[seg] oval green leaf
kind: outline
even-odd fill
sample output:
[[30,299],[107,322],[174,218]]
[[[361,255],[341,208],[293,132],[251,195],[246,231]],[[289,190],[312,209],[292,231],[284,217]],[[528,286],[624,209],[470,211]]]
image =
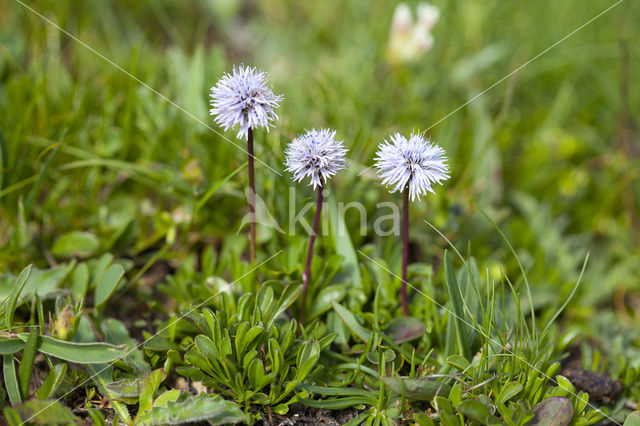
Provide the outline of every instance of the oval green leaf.
[[101,308],[107,301],[115,291],[117,287],[124,275],[124,270],[121,265],[115,264],[107,268],[100,278],[96,286],[94,297],[94,304],[97,309]]
[[51,249],[51,253],[55,256],[61,258],[71,257],[75,256],[84,257],[91,255],[99,248],[99,240],[92,233],[78,231],[74,231],[60,236],[54,243]]

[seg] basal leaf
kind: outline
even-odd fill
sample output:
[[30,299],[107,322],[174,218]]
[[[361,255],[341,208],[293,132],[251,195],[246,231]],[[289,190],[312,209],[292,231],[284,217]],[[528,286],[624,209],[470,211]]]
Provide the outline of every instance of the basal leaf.
[[365,343],[369,340],[371,332],[362,326],[357,320],[354,314],[350,311],[338,303],[332,300],[332,305],[336,313],[342,321],[349,329],[352,333]]
[[165,407],[154,407],[144,413],[139,419],[139,423],[143,425],[155,425],[176,424],[205,421],[212,425],[236,424],[245,421],[245,415],[236,404],[225,400],[220,395],[209,395],[205,393],[197,395],[190,395],[182,401],[176,402],[168,402]]
[[18,379],[16,373],[15,364],[14,360],[13,355],[3,355],[3,376],[6,390],[9,397],[10,403],[14,406],[22,402]]
[[55,392],[62,382],[66,373],[68,367],[66,363],[61,363],[56,365],[50,370],[49,374],[43,383],[37,391],[36,390],[35,396],[39,399],[47,399],[55,396]]
[[381,377],[381,379],[390,389],[399,394],[404,394],[407,398],[416,400],[429,401],[431,400],[437,395],[446,397],[452,388],[448,385],[428,378],[418,378],[400,377],[396,376],[394,377]]
[[14,339],[6,339],[2,338],[4,339],[0,339],[0,355],[8,355],[16,353],[20,351],[24,348],[25,344],[22,340],[16,338]]
[[[126,352],[126,348],[115,346],[105,343],[81,343],[59,340],[49,336],[40,336],[38,350],[44,353],[64,360],[81,364],[98,364],[111,362],[123,356]],[[26,342],[28,338],[28,333],[21,333],[17,336],[22,340]]]
[[523,385],[516,381],[505,384],[499,394],[498,393],[497,402],[504,403],[514,396],[523,390]]
[[401,317],[395,318],[388,322],[387,328],[383,332],[392,339],[396,344],[400,344],[419,338],[425,334],[425,324],[420,320],[414,317],[406,317]]

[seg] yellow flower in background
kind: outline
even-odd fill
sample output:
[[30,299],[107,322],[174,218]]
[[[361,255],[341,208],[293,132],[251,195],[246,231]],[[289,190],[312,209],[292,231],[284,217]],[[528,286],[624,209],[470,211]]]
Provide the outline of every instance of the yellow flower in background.
[[395,9],[391,25],[389,40],[387,48],[387,58],[390,63],[396,65],[412,62],[421,57],[424,53],[432,48],[434,40],[431,31],[439,19],[439,8],[427,3],[420,3],[417,8],[415,22],[411,11],[408,5],[404,3],[400,3]]

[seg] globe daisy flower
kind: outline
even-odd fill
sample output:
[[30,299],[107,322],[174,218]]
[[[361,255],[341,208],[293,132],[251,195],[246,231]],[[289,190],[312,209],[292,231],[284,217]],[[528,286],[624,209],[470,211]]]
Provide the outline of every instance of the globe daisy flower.
[[226,73],[218,80],[217,85],[211,88],[210,115],[215,116],[215,121],[226,130],[239,125],[237,139],[248,139],[249,130],[264,126],[268,131],[278,117],[276,111],[282,99],[282,95],[275,95],[268,83],[268,74],[254,67],[249,67],[243,65],[233,68],[232,74]]
[[347,151],[342,142],[335,139],[336,131],[328,129],[313,129],[293,139],[285,151],[285,162],[286,170],[292,173],[294,181],[299,182],[308,177],[309,185],[318,191],[315,216],[308,249],[305,271],[303,275],[303,289],[301,307],[299,318],[301,323],[303,323],[306,309],[306,299],[309,285],[313,248],[318,229],[323,199],[323,188],[329,178],[336,174],[340,170],[346,168],[348,164],[345,158]]
[[413,133],[408,139],[397,132],[379,145],[375,160],[375,166],[383,184],[389,187],[391,193],[403,191],[403,209],[402,228],[403,250],[402,273],[402,298],[403,314],[408,315],[407,286],[408,246],[409,199],[413,201],[430,192],[434,194],[433,185],[441,183],[449,178],[449,173],[445,151],[440,147],[418,133]]
[[238,126],[238,138],[248,140],[248,167],[250,192],[249,203],[251,216],[250,231],[250,250],[251,262],[255,261],[255,242],[256,238],[255,225],[255,199],[254,166],[253,132],[254,128],[263,127],[268,131],[278,117],[276,111],[283,96],[275,95],[268,83],[268,74],[256,68],[242,65],[234,68],[231,74],[225,73],[211,89],[211,103],[210,115],[215,116],[214,120],[226,131],[233,127]]
[[326,180],[338,171],[347,167],[347,162],[345,158],[347,151],[342,142],[335,139],[336,131],[328,129],[313,129],[297,137],[291,142],[285,152],[286,160],[286,170],[292,173],[295,181],[299,182],[308,177],[310,181],[309,185],[313,185],[314,190],[319,186],[321,187]]

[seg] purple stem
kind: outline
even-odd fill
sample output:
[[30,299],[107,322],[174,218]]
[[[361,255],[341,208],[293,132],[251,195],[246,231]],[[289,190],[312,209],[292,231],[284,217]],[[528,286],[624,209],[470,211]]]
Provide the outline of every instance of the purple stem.
[[252,128],[248,128],[248,161],[249,183],[250,190],[249,199],[249,205],[251,218],[250,225],[250,255],[251,263],[254,263],[256,259],[256,233],[255,224],[256,220],[255,207],[255,194],[254,171],[254,157],[253,134]]
[[408,309],[407,286],[407,272],[409,248],[409,237],[408,233],[409,223],[409,189],[407,185],[403,193],[403,206],[402,229],[402,240],[403,244],[402,263],[402,279],[401,294],[403,315],[408,317],[409,313]]
[[314,244],[318,230],[323,199],[323,187],[322,184],[318,187],[318,195],[315,215],[313,227],[308,249],[305,271],[303,275],[303,282],[302,303],[299,318],[299,323],[302,324],[304,320],[306,308],[306,300],[308,291]]

